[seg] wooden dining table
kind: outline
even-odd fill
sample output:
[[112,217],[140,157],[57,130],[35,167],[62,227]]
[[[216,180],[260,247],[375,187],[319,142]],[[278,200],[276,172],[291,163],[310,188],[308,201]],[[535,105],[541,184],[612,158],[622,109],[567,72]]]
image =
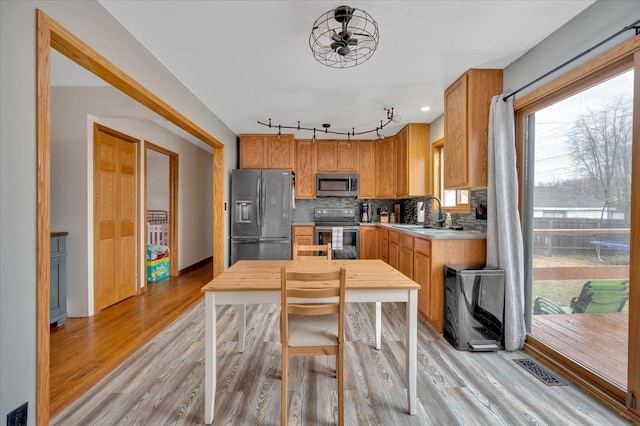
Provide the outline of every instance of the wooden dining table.
[[245,318],[245,304],[279,304],[281,300],[281,286],[280,275],[282,267],[298,271],[316,271],[346,267],[346,302],[406,302],[406,333],[405,337],[406,359],[406,376],[408,403],[408,414],[416,415],[417,339],[417,295],[420,285],[381,260],[361,260],[243,260],[237,262],[202,288],[205,295],[205,424],[213,424],[214,416],[217,358],[216,360],[216,305],[238,305],[238,349],[244,352]]

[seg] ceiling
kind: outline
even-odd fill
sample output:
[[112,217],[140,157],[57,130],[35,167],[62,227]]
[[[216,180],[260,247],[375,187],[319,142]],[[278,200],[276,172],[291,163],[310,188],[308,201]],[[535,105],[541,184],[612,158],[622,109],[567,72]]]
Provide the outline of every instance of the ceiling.
[[[274,124],[321,127],[322,123],[331,123],[331,130],[356,132],[375,128],[386,117],[383,107],[394,107],[402,122],[387,126],[382,133],[394,134],[408,122],[431,122],[443,114],[443,91],[468,68],[504,68],[591,4],[594,0],[515,1],[350,1],[348,6],[365,9],[377,22],[380,34],[379,47],[369,61],[350,69],[337,69],[326,67],[315,60],[309,48],[309,36],[313,23],[319,16],[344,3],[327,1],[125,1],[99,0],[101,4],[235,133],[269,133],[274,131],[256,123],[271,118]],[[298,132],[297,138],[311,138],[310,132]],[[422,112],[422,106],[430,106],[430,111]],[[373,138],[375,133],[362,137]]]

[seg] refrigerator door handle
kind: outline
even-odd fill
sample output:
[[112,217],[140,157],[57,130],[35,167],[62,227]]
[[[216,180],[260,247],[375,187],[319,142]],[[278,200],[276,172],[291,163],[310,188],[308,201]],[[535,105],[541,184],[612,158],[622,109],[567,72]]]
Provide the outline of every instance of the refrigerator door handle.
[[262,179],[260,176],[257,180],[257,190],[256,188],[258,201],[257,206],[257,223],[258,227],[260,230],[260,235],[262,235],[262,205],[261,201],[262,197]]
[[263,236],[265,235],[265,231],[262,227],[262,223],[264,222],[264,218],[263,216],[266,209],[266,201],[267,203],[266,194],[266,179],[262,178],[261,179],[261,184],[262,186],[260,196],[260,205],[262,210],[261,217],[261,235]]

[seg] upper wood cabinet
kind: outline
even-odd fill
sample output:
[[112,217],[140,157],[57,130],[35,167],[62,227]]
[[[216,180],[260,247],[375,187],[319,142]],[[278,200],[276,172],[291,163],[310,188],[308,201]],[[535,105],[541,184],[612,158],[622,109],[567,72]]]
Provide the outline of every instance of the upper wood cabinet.
[[503,92],[503,71],[499,69],[470,69],[451,85],[445,92],[444,133],[444,187],[448,189],[482,188],[487,186],[488,130],[488,122],[491,98]]
[[296,198],[316,198],[316,145],[309,140],[295,140],[295,174],[296,186],[295,190]]
[[317,172],[357,172],[357,141],[350,142],[342,140],[317,140]]
[[247,134],[245,135],[240,135],[240,168],[245,169],[294,169],[294,135],[269,135]]
[[426,123],[411,123],[406,126],[396,135],[395,146],[395,152],[396,158],[395,165],[396,169],[395,178],[395,193],[396,197],[418,196],[428,195],[430,184],[429,156],[430,152],[430,125]]
[[374,189],[376,198],[393,198],[395,195],[394,185],[395,175],[395,137],[387,137],[387,138],[374,142],[375,148],[375,185]]
[[367,141],[358,141],[358,173],[359,177],[358,186],[358,198],[375,198],[375,147],[376,141]]

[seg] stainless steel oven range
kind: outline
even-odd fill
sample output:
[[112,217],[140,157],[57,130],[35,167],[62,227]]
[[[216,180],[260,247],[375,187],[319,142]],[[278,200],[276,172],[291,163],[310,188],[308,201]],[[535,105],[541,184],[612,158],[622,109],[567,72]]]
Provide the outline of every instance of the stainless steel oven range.
[[[359,259],[359,238],[360,234],[359,225],[357,218],[358,213],[356,208],[314,208],[315,234],[315,244],[332,244],[332,258],[339,259]],[[334,236],[342,235],[341,241],[335,240]]]

